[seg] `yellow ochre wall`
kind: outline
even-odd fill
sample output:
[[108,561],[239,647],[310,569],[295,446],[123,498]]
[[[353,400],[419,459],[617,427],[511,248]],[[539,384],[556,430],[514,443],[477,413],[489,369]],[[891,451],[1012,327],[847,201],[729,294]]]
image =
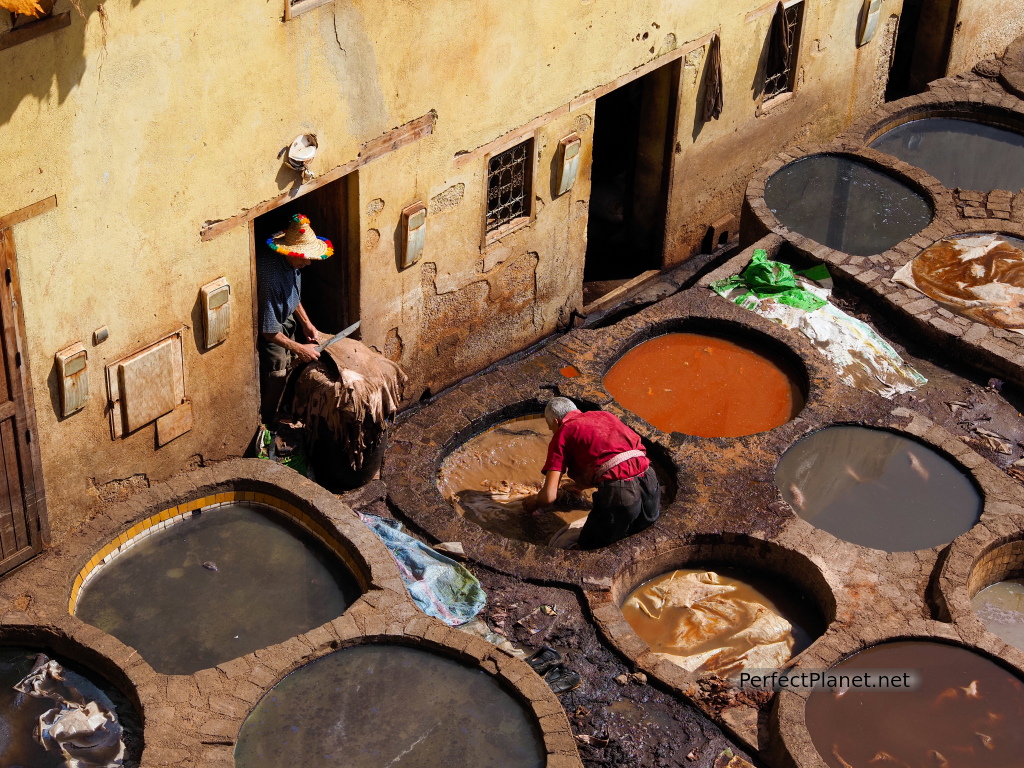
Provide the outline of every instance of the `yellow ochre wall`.
[[[282,168],[278,154],[298,133],[316,132],[321,147],[312,167],[317,176],[356,159],[363,144],[433,110],[437,116],[433,134],[359,168],[357,198],[362,339],[408,369],[411,397],[436,390],[550,333],[580,305],[595,105],[585,95],[655,60],[683,55],[664,265],[679,263],[696,252],[709,223],[739,210],[745,180],[768,156],[794,140],[825,141],[881,99],[900,0],[886,0],[876,40],[860,49],[854,45],[861,0],[807,0],[795,95],[762,111],[758,86],[774,4],[752,0],[551,0],[333,1],[284,23],[282,0],[201,0],[185,3],[162,0],[84,0],[85,21],[73,12],[70,27],[0,52],[0,143],[5,173],[0,189],[0,216],[55,194],[58,208],[14,227],[50,520],[56,541],[88,515],[103,484],[142,473],[154,481],[171,475],[198,454],[210,460],[243,452],[256,427],[258,394],[253,337],[249,234],[245,225],[201,243],[204,223],[234,216],[295,186],[298,174]],[[103,367],[185,325],[185,379],[196,428],[156,450],[152,425],[116,442],[109,435]],[[486,157],[459,163],[457,158],[551,113],[536,125],[535,221],[488,248],[481,247]],[[62,420],[57,416],[53,354],[79,340],[89,349],[91,401],[85,410]],[[222,274],[232,283],[232,328],[226,344],[201,352],[197,290]],[[696,120],[708,34],[721,33],[726,105],[720,120],[704,125]],[[419,199],[431,206],[422,261],[403,272],[396,267],[395,246],[400,210]],[[580,174],[571,192],[552,200],[551,177],[558,140],[575,129],[583,138]],[[92,331],[106,324],[110,339],[93,347]]]

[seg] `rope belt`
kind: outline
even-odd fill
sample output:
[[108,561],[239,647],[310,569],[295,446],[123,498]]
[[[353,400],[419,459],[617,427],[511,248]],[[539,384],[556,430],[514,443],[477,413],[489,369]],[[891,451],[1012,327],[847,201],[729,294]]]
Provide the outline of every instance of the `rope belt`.
[[595,483],[605,474],[614,467],[628,460],[635,458],[645,457],[646,453],[642,450],[629,450],[615,455],[600,465],[595,469],[592,478]]

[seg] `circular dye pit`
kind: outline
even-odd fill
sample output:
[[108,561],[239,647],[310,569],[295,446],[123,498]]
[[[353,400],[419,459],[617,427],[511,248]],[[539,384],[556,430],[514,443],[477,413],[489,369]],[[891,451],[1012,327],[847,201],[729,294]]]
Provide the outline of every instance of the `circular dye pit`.
[[809,646],[817,635],[820,623],[813,608],[803,596],[788,589],[786,585],[762,576],[726,569],[680,569],[654,578],[632,591],[622,605],[622,612],[628,623],[656,654],[693,672],[713,673],[723,677],[738,675],[743,669],[764,669],[778,667]]
[[857,161],[838,156],[818,155],[791,162],[770,177],[765,187],[765,202],[781,223],[791,230],[841,252],[863,256],[883,253],[905,239],[918,233],[932,221],[932,207],[925,197],[891,176]]
[[1017,677],[981,655],[961,647],[926,641],[904,641],[883,644],[863,651],[830,669],[831,674],[853,676],[870,669],[871,674],[915,672],[920,682],[917,690],[871,690],[851,687],[840,693],[816,690],[807,700],[805,711],[806,725],[815,748],[830,768],[876,768],[884,766],[971,768],[1000,768],[1020,765],[1024,751],[1024,729],[1019,728],[1024,714],[1024,686]]
[[261,700],[243,724],[235,752],[236,768],[280,768],[286,766],[369,768],[404,765],[431,768],[470,766],[477,768],[541,768],[547,761],[540,731],[524,706],[503,690],[493,676],[432,653],[406,647],[373,645],[355,647],[328,655],[288,675]]
[[1024,329],[1024,240],[998,234],[969,234],[939,240],[921,252],[894,277],[898,281],[913,284],[923,293],[958,314],[993,327],[1016,330]]
[[[452,451],[443,461],[439,473],[438,486],[443,496],[467,519],[487,530],[505,537],[546,545],[567,525],[583,520],[591,509],[592,490],[580,493],[561,490],[556,504],[543,514],[533,515],[523,510],[523,501],[540,490],[544,478],[542,470],[552,434],[542,415],[531,415],[496,425]],[[564,484],[570,483],[568,477],[563,477]]]
[[1016,192],[1024,187],[1024,134],[967,119],[929,117],[904,123],[888,131],[872,142],[870,146],[926,171],[947,187],[981,191],[997,189]]
[[102,568],[82,590],[75,615],[136,649],[156,671],[165,674],[189,674],[285,640],[340,616],[361,592],[354,577],[325,545],[281,514],[251,505],[233,504],[202,512],[149,536]]
[[703,437],[734,437],[763,432],[788,422],[804,407],[803,396],[791,367],[775,356],[749,343],[696,333],[670,333],[647,341],[628,351],[610,370],[604,378],[604,386],[618,403],[664,432],[676,432]]
[[821,430],[797,442],[783,456],[777,468],[775,481],[787,503],[805,520],[839,538],[860,545],[893,552],[925,549],[944,544],[973,527],[981,515],[982,497],[961,469],[932,449],[917,442],[884,430],[853,426],[834,426]]
[[[33,735],[41,715],[59,705],[54,699],[30,696],[13,689],[33,670],[38,655],[37,651],[21,647],[0,647],[0,766],[7,768],[68,768],[61,749],[46,750]],[[96,702],[101,709],[114,713],[123,730],[122,737],[125,747],[126,764],[135,764],[141,751],[141,724],[136,712],[125,696],[101,679],[58,657],[65,674],[64,685],[56,690],[70,700],[74,700],[73,690],[78,692],[85,702]]]
[[1024,579],[1012,579],[995,583],[980,591],[972,600],[971,607],[989,631],[997,635],[1007,643],[1024,651]]

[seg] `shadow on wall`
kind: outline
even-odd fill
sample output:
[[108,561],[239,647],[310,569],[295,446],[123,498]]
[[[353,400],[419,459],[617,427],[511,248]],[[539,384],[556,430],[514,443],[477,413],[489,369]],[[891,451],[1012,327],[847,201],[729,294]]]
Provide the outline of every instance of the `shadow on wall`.
[[[80,0],[81,14],[70,5],[71,25],[0,51],[0,72],[4,72],[4,87],[0,91],[0,126],[7,124],[25,98],[34,97],[37,102],[47,100],[56,81],[59,103],[63,103],[75,87],[79,85],[87,69],[85,50],[86,27],[88,23],[100,23],[103,29],[102,38],[106,37],[107,19],[103,4]],[[53,13],[56,15],[68,10],[66,2],[59,0]],[[144,0],[132,0],[132,8],[136,7]],[[0,9],[0,14],[9,19],[9,12]]]

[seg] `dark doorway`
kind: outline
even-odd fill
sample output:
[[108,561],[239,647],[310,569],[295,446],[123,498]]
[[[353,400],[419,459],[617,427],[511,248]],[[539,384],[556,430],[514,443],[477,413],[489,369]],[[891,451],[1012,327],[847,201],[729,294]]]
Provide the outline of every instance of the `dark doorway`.
[[[306,215],[315,234],[330,239],[334,249],[333,257],[304,266],[301,273],[301,300],[310,320],[320,333],[333,335],[359,320],[359,252],[357,235],[358,211],[354,209],[359,198],[355,172],[281,205],[253,220],[254,255],[270,253],[266,245],[268,238],[286,229],[292,216],[296,214]],[[265,424],[275,423],[280,403],[288,401],[285,391],[286,378],[270,371],[271,360],[265,355],[260,353],[260,372],[261,418]],[[259,312],[257,295],[254,332],[259,336]],[[257,266],[254,262],[252,266],[254,278]],[[254,289],[258,294],[258,288],[254,279]]]
[[258,217],[254,221],[254,235],[257,252],[264,249],[268,238],[286,228],[292,215],[299,213],[307,216],[316,235],[330,239],[334,247],[334,255],[326,260],[312,263],[302,270],[302,303],[316,328],[325,333],[337,333],[359,319],[358,294],[359,277],[358,248],[352,246],[351,222],[358,220],[351,208],[357,198],[355,172],[338,180],[327,184]]
[[588,240],[584,273],[584,305],[646,271],[661,269],[672,140],[675,130],[680,67],[676,60],[597,99],[591,177],[592,185],[588,224]]
[[958,0],[905,0],[899,22],[899,26],[885,98],[890,101],[923,92],[929,82],[945,76],[950,53],[954,28],[959,4]]

